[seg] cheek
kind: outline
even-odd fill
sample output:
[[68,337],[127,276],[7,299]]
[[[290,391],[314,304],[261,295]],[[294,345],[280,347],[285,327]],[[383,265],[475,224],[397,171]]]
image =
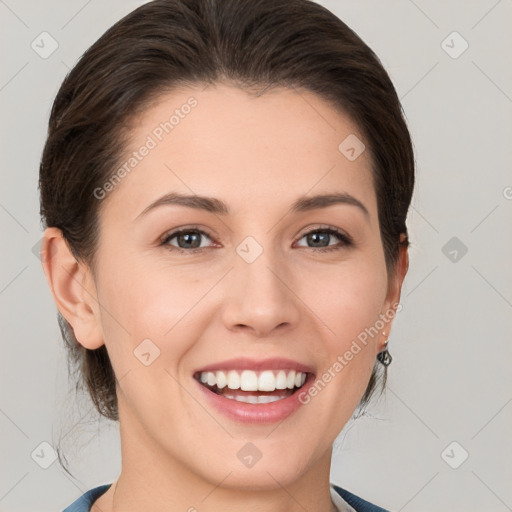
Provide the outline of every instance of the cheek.
[[[324,325],[322,341],[323,361],[321,374],[316,377],[320,381],[317,386],[321,396],[319,403],[335,417],[331,419],[334,425],[344,424],[352,413],[365,390],[375,362],[375,343],[379,340],[377,326],[387,290],[387,277],[385,267],[374,260],[366,262],[362,260],[331,268],[323,273],[317,273],[307,287],[312,291],[309,296],[312,302],[308,304]],[[326,421],[321,412],[317,411],[318,417]]]
[[340,264],[315,272],[304,284],[305,301],[328,330],[331,335],[326,338],[333,340],[330,351],[344,348],[346,344],[374,325],[378,319],[386,295],[387,281],[385,267],[375,263],[360,261]]
[[155,362],[159,365],[166,359],[165,355],[172,344],[173,359],[178,359],[189,347],[190,339],[194,339],[193,332],[188,331],[191,336],[177,336],[185,326],[189,329],[197,328],[198,323],[189,322],[189,318],[197,319],[194,309],[204,292],[199,282],[192,282],[189,278],[185,284],[184,279],[179,272],[159,269],[157,265],[138,265],[125,263],[129,271],[124,272],[120,267],[110,274],[110,279],[103,282],[100,299],[103,331],[106,344],[113,363],[120,374],[140,365],[136,358],[137,352],[145,347],[152,353],[159,355]]

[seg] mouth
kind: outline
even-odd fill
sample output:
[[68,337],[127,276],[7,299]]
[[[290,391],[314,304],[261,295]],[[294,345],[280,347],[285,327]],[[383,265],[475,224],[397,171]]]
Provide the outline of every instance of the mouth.
[[210,407],[227,418],[238,423],[259,424],[269,424],[282,421],[298,411],[304,404],[300,398],[315,381],[314,368],[286,358],[276,358],[257,360],[243,357],[209,365],[198,369],[192,375],[196,382],[206,407]]
[[276,369],[254,370],[225,369],[213,371],[199,371],[194,374],[194,378],[204,387],[213,393],[226,399],[249,404],[267,404],[280,401],[290,397],[299,391],[313,375],[311,372],[299,371],[291,369]]

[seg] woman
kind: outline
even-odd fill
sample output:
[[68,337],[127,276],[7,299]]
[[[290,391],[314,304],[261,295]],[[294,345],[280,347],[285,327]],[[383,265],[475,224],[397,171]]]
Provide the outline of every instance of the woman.
[[211,511],[377,511],[382,509],[330,482],[331,444],[357,408],[367,403],[391,363],[387,342],[408,265],[406,217],[414,185],[414,161],[411,141],[394,87],[375,54],[341,21],[321,5],[305,0],[159,0],[147,3],[116,23],[86,52],[62,84],[53,106],[40,171],[41,213],[45,226],[43,268],[59,311],[59,322],[65,341],[99,413],[120,423],[122,470],[116,482],[92,489],[67,508],[65,512],[166,510]]

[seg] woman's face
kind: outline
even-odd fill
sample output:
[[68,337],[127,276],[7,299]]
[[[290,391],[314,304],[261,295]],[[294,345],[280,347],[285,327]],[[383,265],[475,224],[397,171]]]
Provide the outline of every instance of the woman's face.
[[[101,205],[100,230],[96,274],[86,276],[85,286],[98,302],[92,301],[94,327],[102,334],[95,346],[92,338],[78,340],[91,349],[105,343],[117,378],[124,460],[151,460],[151,468],[176,468],[216,484],[229,475],[224,485],[263,488],[289,484],[330,459],[331,443],[351,416],[367,385],[377,353],[383,348],[404,275],[388,280],[378,220],[376,196],[371,177],[369,152],[362,149],[363,136],[355,124],[312,93],[283,89],[269,91],[257,98],[225,85],[209,88],[192,88],[166,95],[139,117],[120,167],[127,162],[117,181],[96,192]],[[307,373],[304,386],[285,399],[290,390],[263,391],[303,382],[292,370]],[[338,194],[339,201],[314,199],[319,196]],[[218,386],[211,391],[199,382],[202,378]]]

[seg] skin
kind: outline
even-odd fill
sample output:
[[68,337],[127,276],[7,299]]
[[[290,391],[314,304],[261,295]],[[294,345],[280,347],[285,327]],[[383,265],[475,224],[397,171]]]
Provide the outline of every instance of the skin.
[[[191,378],[195,369],[240,355],[256,358],[285,357],[313,366],[320,377],[365,329],[397,304],[408,265],[407,250],[402,247],[394,275],[387,276],[378,220],[376,197],[371,175],[369,150],[350,162],[337,148],[350,133],[365,141],[356,124],[313,93],[288,89],[271,90],[256,98],[230,85],[218,84],[214,87],[189,88],[164,95],[137,119],[123,162],[169,114],[193,96],[199,103],[101,202],[100,233],[95,272],[72,256],[58,228],[47,228],[42,250],[54,256],[42,261],[57,307],[73,327],[77,341],[90,350],[106,345],[117,378],[122,454],[122,469],[113,501],[115,484],[95,502],[92,511],[188,510],[213,511],[332,511],[329,482],[332,443],[352,414],[366,388],[375,359],[391,331],[391,321],[325,387],[315,398],[279,424],[241,424],[211,409]],[[220,198],[231,209],[228,216],[176,205],[164,205],[136,218],[150,203],[169,191]],[[369,215],[351,204],[338,204],[301,213],[289,213],[290,205],[300,197],[333,192],[347,192],[365,205]],[[178,252],[178,238],[161,245],[159,240],[169,231],[195,224],[209,235],[201,238],[202,252]],[[338,249],[321,253],[304,234],[326,226],[340,229],[354,240],[348,246],[332,235],[324,244]],[[150,338],[161,354],[147,367],[132,354],[142,340]],[[235,249],[249,235],[261,245],[263,253],[249,265]],[[263,456],[251,469],[244,466],[235,454],[248,442],[255,444]]]

